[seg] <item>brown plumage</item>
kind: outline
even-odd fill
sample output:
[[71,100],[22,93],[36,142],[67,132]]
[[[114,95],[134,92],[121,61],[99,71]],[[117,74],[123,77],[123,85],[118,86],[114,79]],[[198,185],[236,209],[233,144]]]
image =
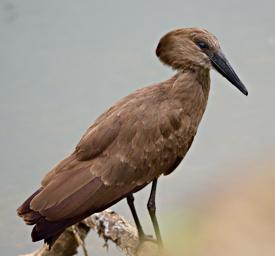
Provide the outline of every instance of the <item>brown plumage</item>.
[[143,88],[125,97],[100,116],[82,137],[73,153],[62,161],[50,171],[42,181],[42,187],[21,205],[17,211],[27,224],[35,225],[32,232],[33,242],[43,239],[50,244],[69,226],[94,213],[102,210],[137,191],[158,178],[162,174],[167,175],[175,169],[184,157],[191,145],[206,107],[210,86],[210,68],[214,67],[246,95],[247,91],[221,52],[219,44],[215,36],[205,30],[189,28],[175,30],[165,35],[160,41],[156,51],[157,55],[163,63],[170,66],[177,71],[176,75],[164,82]]

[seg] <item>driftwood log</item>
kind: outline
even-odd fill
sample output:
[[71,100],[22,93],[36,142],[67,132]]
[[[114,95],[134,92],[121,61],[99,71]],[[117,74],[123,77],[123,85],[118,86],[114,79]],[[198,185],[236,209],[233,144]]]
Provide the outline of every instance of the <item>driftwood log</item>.
[[85,245],[85,239],[90,229],[96,231],[101,238],[103,238],[106,244],[109,240],[113,242],[120,248],[122,255],[133,256],[135,255],[140,256],[154,256],[161,255],[156,244],[152,242],[146,242],[139,246],[139,243],[136,228],[115,212],[109,209],[102,212],[94,214],[77,224],[71,227],[66,229],[64,233],[59,238],[51,249],[50,251],[45,244],[35,252],[29,254],[21,255],[22,256],[67,256],[76,255],[78,247],[82,247],[85,255],[89,255]]

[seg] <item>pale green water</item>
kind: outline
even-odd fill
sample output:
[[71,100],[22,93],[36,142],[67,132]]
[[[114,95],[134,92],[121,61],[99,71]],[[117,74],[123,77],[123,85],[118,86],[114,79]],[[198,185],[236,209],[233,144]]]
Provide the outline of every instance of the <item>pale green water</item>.
[[[30,243],[30,230],[15,214],[16,207],[34,190],[39,186],[39,181],[50,168],[72,150],[82,134],[94,119],[112,103],[137,88],[166,79],[173,73],[160,64],[154,54],[154,49],[160,37],[166,32],[174,28],[195,26],[206,28],[218,36],[227,56],[249,90],[249,97],[243,96],[225,80],[213,72],[212,77],[212,90],[209,104],[194,145],[185,161],[174,174],[160,182],[159,207],[163,212],[174,209],[191,207],[193,201],[199,202],[207,191],[225,177],[230,176],[238,164],[247,165],[252,161],[267,154],[271,155],[275,144],[275,124],[274,119],[275,97],[275,27],[275,1],[135,1],[72,1],[39,1],[35,0],[15,1],[0,0],[0,118],[1,162],[0,185],[0,245],[1,255],[13,255],[30,252],[40,245]],[[127,207],[122,202],[114,208],[130,218]],[[95,251],[92,255],[106,255],[96,248],[101,246],[101,242],[91,242]],[[138,202],[140,210],[147,196],[146,192],[140,194]],[[142,215],[146,224],[149,224],[145,210]],[[180,206],[176,203],[178,198],[182,200]],[[160,221],[166,217],[160,213]]]

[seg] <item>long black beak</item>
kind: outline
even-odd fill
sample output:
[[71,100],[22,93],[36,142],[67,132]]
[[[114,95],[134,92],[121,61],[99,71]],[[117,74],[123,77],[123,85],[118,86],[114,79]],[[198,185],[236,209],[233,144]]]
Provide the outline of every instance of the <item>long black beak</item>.
[[237,75],[224,55],[222,51],[221,50],[216,52],[213,55],[209,56],[210,59],[214,68],[229,81],[236,87],[245,95],[247,96],[248,94],[248,92],[246,88]]

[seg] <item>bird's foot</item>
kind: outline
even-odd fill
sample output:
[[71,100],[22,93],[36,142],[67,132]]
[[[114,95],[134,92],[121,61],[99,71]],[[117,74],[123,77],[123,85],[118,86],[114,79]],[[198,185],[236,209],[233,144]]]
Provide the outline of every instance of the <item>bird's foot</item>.
[[[162,244],[156,239],[151,235],[145,235],[145,234],[139,237],[139,242],[136,248],[136,255],[138,255],[138,252],[144,249],[144,247],[151,247],[153,246],[154,248],[157,247],[159,248],[157,249],[162,249]],[[146,252],[149,249],[147,248]],[[156,251],[155,249],[152,251]],[[147,243],[148,241],[148,245]]]

